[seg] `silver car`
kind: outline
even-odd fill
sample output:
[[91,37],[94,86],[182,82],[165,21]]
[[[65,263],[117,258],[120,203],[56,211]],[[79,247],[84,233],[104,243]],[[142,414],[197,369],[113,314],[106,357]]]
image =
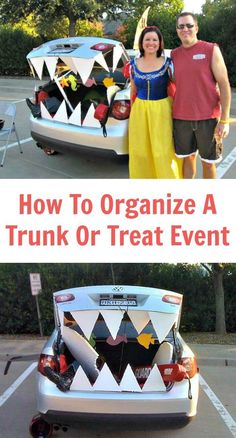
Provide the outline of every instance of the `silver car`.
[[171,418],[184,419],[184,423],[196,415],[197,409],[199,385],[198,367],[195,356],[179,334],[179,327],[183,295],[167,290],[146,287],[119,285],[103,285],[74,288],[60,291],[53,294],[55,321],[55,329],[42,351],[39,359],[37,377],[37,407],[40,415],[33,425],[35,431],[38,424],[48,427],[54,423],[67,424],[77,422],[82,418],[117,418],[121,419],[140,418]]
[[42,80],[48,73],[50,80],[42,83],[35,93],[35,101],[26,100],[32,111],[30,119],[31,135],[41,148],[51,148],[57,151],[87,147],[103,149],[112,151],[119,155],[124,155],[128,154],[127,133],[128,121],[130,110],[130,96],[129,81],[124,77],[123,72],[125,66],[130,58],[121,42],[115,40],[95,37],[73,37],[54,40],[46,43],[33,50],[26,56],[33,75],[38,77]]

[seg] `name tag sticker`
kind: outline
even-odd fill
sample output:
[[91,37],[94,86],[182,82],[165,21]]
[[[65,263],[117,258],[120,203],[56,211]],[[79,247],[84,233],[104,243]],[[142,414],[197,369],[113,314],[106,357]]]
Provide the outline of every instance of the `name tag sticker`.
[[205,59],[206,57],[206,55],[204,54],[195,54],[197,55],[193,55],[193,59],[196,60]]

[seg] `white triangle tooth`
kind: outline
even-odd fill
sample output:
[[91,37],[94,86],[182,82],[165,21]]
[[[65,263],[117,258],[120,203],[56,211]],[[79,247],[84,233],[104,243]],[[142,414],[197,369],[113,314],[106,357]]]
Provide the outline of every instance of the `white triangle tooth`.
[[44,57],[44,61],[47,67],[51,80],[54,78],[57,64],[58,60],[58,58],[56,57]]
[[69,123],[79,126],[81,126],[81,103],[80,101],[72,113],[69,118]]
[[70,57],[64,57],[60,56],[60,58],[64,63],[65,65],[69,67],[69,69],[75,73],[76,74],[77,74],[77,70],[72,58]]
[[142,390],[143,392],[164,391],[166,392],[166,388],[159,370],[157,366],[158,365],[154,365],[146,381],[143,386]]
[[157,312],[150,312],[149,310],[149,315],[153,326],[159,341],[161,343],[165,338],[171,329],[174,323],[177,321],[178,315],[174,313],[173,314]]
[[109,67],[108,67],[104,57],[102,53],[100,53],[94,58],[96,62],[100,64],[103,68],[109,72]]
[[90,339],[92,331],[97,320],[99,313],[99,311],[94,310],[96,311],[77,311],[71,312],[71,314],[81,329],[88,340]]
[[86,372],[86,374],[94,380],[98,377],[98,371],[96,366],[96,362],[98,357],[97,353],[88,342],[88,341],[73,329],[71,329],[65,326],[63,330],[63,339],[67,347],[73,356],[83,368]]
[[73,379],[73,381],[70,387],[70,390],[75,390],[90,391],[92,390],[92,386],[82,367],[80,366],[79,366]]
[[142,391],[132,370],[131,366],[128,364],[125,371],[121,381],[120,383],[120,387],[122,391],[136,392],[140,392]]
[[123,318],[123,312],[119,310],[100,310],[101,315],[102,315],[109,330],[114,340],[115,338],[116,340],[117,335],[121,322]]
[[44,102],[40,102],[41,116],[44,119],[52,120],[52,118],[50,114],[47,109],[43,103]]
[[147,311],[140,311],[128,310],[128,315],[131,321],[138,333],[139,334],[144,328],[148,323],[150,321],[150,317]]
[[120,393],[121,389],[112,374],[109,368],[105,362],[93,386],[93,390],[102,391],[115,391]]
[[88,110],[82,125],[84,126],[97,128],[100,127],[101,127],[100,122],[98,120],[94,118],[95,108],[93,104],[91,104]]
[[116,70],[117,66],[118,63],[120,59],[122,54],[123,54],[123,49],[121,45],[120,45],[113,47],[113,73]]
[[94,58],[83,59],[79,58],[72,58],[72,60],[76,68],[76,69],[80,76],[82,80],[83,84],[85,84],[90,75],[91,72],[94,64]]
[[28,63],[32,74],[35,78],[35,71],[33,67],[33,65],[32,65],[30,60],[28,60]]
[[44,59],[41,57],[37,57],[35,58],[31,58],[31,62],[39,78],[42,79],[43,68],[44,64]]
[[65,101],[63,100],[60,106],[55,114],[53,118],[53,120],[65,123],[68,123],[68,119],[66,107]]

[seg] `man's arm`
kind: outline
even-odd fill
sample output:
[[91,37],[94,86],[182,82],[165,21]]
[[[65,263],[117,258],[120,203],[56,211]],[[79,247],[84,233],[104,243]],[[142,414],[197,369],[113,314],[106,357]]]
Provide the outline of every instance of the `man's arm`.
[[220,93],[220,101],[222,110],[221,114],[221,118],[216,128],[216,136],[222,138],[227,136],[229,132],[229,118],[231,99],[231,90],[226,66],[222,55],[220,50],[218,46],[214,46],[213,52],[212,63],[212,71],[217,82],[219,87]]

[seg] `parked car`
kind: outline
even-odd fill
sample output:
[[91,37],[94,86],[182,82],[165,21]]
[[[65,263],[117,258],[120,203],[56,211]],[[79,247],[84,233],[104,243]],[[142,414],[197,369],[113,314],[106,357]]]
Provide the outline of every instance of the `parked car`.
[[[92,37],[74,37],[54,40],[46,43],[33,50],[26,56],[33,74],[41,79],[48,73],[51,80],[42,83],[35,93],[35,103],[40,105],[40,116],[30,116],[30,126],[31,134],[36,143],[43,148],[51,148],[57,151],[64,151],[86,147],[103,149],[112,151],[119,155],[124,155],[128,154],[127,135],[127,129],[130,110],[130,96],[129,83],[123,74],[124,65],[129,61],[129,57],[122,43],[111,39]],[[51,103],[54,97],[54,104]]]
[[[31,432],[37,430],[37,425],[48,427],[54,423],[70,424],[83,418],[100,420],[104,418],[135,419],[142,417],[146,419],[163,417],[189,420],[196,415],[198,399],[199,379],[196,358],[179,333],[182,299],[182,295],[168,290],[137,286],[115,285],[102,285],[74,288],[55,292],[53,296],[55,320],[55,329],[43,349],[39,359],[37,377],[37,407],[40,414],[31,426]],[[70,374],[70,382],[65,388],[62,384],[68,376],[73,367],[74,372]]]

